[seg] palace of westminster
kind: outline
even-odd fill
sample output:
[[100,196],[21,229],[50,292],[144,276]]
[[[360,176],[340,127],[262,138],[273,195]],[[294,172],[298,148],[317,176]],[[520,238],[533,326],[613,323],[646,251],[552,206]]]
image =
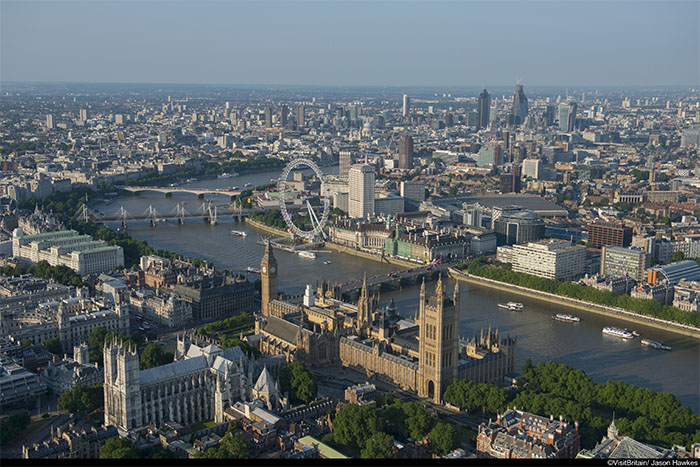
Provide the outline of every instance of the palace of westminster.
[[287,401],[276,382],[281,366],[296,360],[303,360],[308,367],[336,364],[356,369],[371,377],[386,381],[439,403],[446,388],[457,378],[466,378],[477,383],[490,382],[498,383],[515,368],[515,337],[499,337],[497,330],[482,331],[469,340],[459,339],[460,307],[459,283],[450,297],[440,276],[433,294],[427,292],[425,282],[421,285],[418,314],[413,320],[399,318],[393,301],[385,308],[379,308],[379,297],[370,293],[365,279],[356,305],[339,300],[335,288],[326,283],[320,284],[315,292],[307,285],[303,301],[295,303],[278,299],[277,282],[277,261],[268,242],[261,264],[262,314],[256,318],[255,333],[245,339],[263,355],[258,360],[235,347],[223,350],[213,344],[203,345],[187,335],[179,337],[175,362],[146,370],[140,370],[137,353],[117,342],[106,344],[104,351],[105,384],[105,424],[128,430],[143,426],[148,420],[159,422],[168,420],[189,424],[213,419],[219,424],[233,418],[237,410],[280,411],[287,409]]

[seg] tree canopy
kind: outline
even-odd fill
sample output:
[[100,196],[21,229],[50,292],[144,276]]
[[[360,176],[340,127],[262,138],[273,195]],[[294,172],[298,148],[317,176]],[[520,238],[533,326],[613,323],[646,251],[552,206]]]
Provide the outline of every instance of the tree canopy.
[[689,325],[700,326],[700,311],[684,311],[669,305],[664,305],[654,300],[648,299],[633,298],[626,294],[620,294],[610,291],[600,290],[590,287],[569,282],[563,282],[514,271],[498,265],[486,265],[485,259],[479,259],[461,264],[458,269],[466,270],[470,275],[477,276],[546,292],[606,306],[621,308],[632,312]]
[[304,361],[296,361],[291,364],[283,367],[281,371],[279,380],[282,391],[287,392],[292,403],[296,404],[301,403],[307,404],[316,398],[317,391],[317,384],[315,375],[307,369]]
[[102,383],[94,386],[75,385],[70,391],[63,392],[58,399],[58,408],[62,410],[66,410],[75,415],[81,417],[99,408],[104,406],[104,393]]
[[167,353],[162,350],[162,348],[155,343],[149,343],[140,354],[139,359],[139,369],[143,370],[159,366],[173,362],[173,354],[169,352]]
[[459,446],[459,432],[453,425],[440,422],[439,421],[430,432],[429,435],[430,444],[432,449],[436,454],[444,456],[455,449]]
[[392,449],[393,447],[393,437],[383,432],[378,432],[368,438],[364,447],[361,452],[361,458],[371,458],[375,459],[380,458],[389,458],[393,457]]
[[49,352],[55,355],[63,355],[63,348],[61,343],[58,338],[51,338],[45,340],[42,344],[45,349]]

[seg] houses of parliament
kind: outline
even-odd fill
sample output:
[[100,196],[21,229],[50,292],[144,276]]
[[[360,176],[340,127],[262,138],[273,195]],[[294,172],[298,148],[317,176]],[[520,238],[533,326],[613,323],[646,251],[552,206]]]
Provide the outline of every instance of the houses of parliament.
[[399,317],[393,301],[385,308],[380,308],[378,296],[370,293],[365,278],[356,305],[339,300],[334,288],[327,282],[320,283],[315,291],[308,284],[301,304],[278,299],[277,283],[278,269],[271,245],[267,243],[261,266],[262,314],[256,321],[255,334],[247,339],[264,355],[283,355],[287,362],[302,360],[311,367],[329,364],[338,364],[358,370],[440,403],[445,390],[456,378],[466,378],[477,383],[502,381],[504,376],[515,370],[515,337],[499,337],[498,331],[483,331],[469,340],[459,339],[460,293],[458,282],[452,294],[448,294],[441,276],[432,294],[427,289],[424,281],[421,285],[418,314],[412,320]]

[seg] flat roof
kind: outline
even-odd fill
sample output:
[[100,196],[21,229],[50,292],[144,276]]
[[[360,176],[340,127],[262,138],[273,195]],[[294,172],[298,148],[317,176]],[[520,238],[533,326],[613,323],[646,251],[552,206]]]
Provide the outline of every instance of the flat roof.
[[306,436],[299,439],[299,442],[305,445],[309,446],[316,445],[319,452],[322,457],[332,459],[345,459],[349,457],[339,452],[327,445],[321,442],[315,438],[310,436]]

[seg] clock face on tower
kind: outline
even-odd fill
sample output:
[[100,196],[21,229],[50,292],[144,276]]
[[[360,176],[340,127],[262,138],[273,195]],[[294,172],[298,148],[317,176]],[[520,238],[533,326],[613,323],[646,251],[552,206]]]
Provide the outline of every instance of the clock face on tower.
[[262,272],[263,274],[267,273],[267,269],[264,265],[262,268]]
[[276,272],[276,269],[273,265],[270,269],[270,273],[273,274]]

